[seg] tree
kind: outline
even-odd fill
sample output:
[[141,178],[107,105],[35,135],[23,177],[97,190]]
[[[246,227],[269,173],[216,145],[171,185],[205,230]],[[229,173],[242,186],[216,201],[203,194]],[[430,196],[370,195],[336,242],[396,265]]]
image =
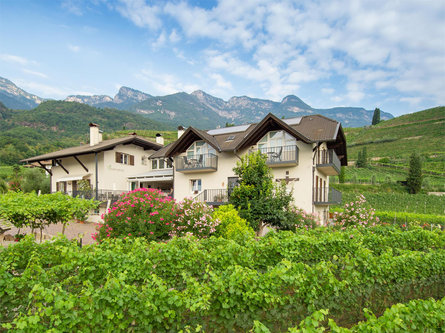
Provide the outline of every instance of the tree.
[[346,172],[346,168],[345,166],[341,166],[340,172],[338,177],[339,181],[339,183],[344,183],[345,181]]
[[380,114],[381,112],[379,108],[375,108],[372,120],[372,125],[376,125],[377,124],[381,121],[380,118]]
[[406,181],[408,189],[410,193],[414,194],[418,193],[421,189],[422,183],[422,167],[421,160],[419,155],[415,153],[413,153],[410,157],[409,169],[408,176]]
[[356,167],[359,168],[363,168],[367,167],[367,150],[364,146],[362,150],[358,152],[358,157],[356,161]]
[[267,157],[259,151],[255,153],[243,156],[234,169],[235,174],[239,177],[239,186],[235,187],[230,196],[230,203],[234,205],[238,210],[241,217],[247,220],[252,228],[260,235],[266,224],[282,228],[286,228],[286,214],[293,196],[287,193],[285,183],[278,184],[274,182],[271,170],[266,163]]

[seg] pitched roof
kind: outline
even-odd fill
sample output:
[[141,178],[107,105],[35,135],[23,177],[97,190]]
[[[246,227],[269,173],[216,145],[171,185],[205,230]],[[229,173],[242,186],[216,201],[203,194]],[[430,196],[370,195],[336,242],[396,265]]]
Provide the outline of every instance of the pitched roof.
[[66,157],[83,155],[88,154],[100,152],[113,149],[116,146],[122,144],[132,144],[140,146],[147,150],[149,149],[158,150],[162,148],[162,145],[156,143],[148,140],[142,137],[136,135],[126,136],[127,137],[105,140],[95,145],[91,146],[89,144],[80,146],[63,149],[58,151],[37,156],[21,160],[21,162],[33,162],[49,160]]

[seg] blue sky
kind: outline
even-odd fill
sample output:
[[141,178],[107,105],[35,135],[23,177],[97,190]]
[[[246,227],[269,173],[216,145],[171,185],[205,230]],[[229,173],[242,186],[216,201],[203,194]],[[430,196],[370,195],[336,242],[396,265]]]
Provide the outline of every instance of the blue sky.
[[242,95],[279,101],[287,95],[294,94],[313,107],[360,106],[370,109],[377,107],[397,115],[445,104],[445,2],[437,0],[305,1],[224,0],[218,1],[78,0],[50,1],[0,0],[0,75],[9,79],[28,92],[47,98],[63,99],[70,94],[102,94],[114,96],[122,84],[157,96],[183,91],[190,93],[199,89],[223,99]]

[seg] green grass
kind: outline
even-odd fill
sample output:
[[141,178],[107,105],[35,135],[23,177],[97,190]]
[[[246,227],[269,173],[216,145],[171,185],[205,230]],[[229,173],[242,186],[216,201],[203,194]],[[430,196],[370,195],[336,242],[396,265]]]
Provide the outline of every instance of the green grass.
[[[348,157],[350,165],[346,170],[346,181],[364,182],[371,183],[372,179],[380,183],[389,181],[393,182],[406,180],[409,163],[409,156],[413,153],[417,153],[421,156],[423,173],[426,187],[432,190],[445,191],[445,107],[434,108],[402,116],[382,122],[377,125],[360,128],[346,128],[345,132],[347,141]],[[362,148],[366,147],[369,160],[369,167],[359,169],[352,166]]]

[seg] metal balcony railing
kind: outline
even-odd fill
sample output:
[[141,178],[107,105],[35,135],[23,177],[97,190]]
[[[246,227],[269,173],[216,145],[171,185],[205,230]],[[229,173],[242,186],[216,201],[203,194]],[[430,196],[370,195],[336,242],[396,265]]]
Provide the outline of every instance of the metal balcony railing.
[[341,163],[337,155],[333,149],[328,149],[330,150],[319,150],[316,155],[316,167],[321,169],[327,171],[327,174],[331,175],[340,173],[341,165]]
[[193,171],[201,171],[199,170],[208,171],[216,171],[218,163],[218,156],[209,152],[208,154],[200,154],[184,156],[179,156],[175,158],[176,171],[182,172]]
[[299,151],[297,145],[289,145],[287,146],[280,146],[265,148],[261,148],[252,150],[252,152],[259,151],[267,156],[266,163],[270,165],[277,164],[293,163],[298,164]]
[[94,199],[98,201],[106,201],[111,200],[112,203],[118,200],[121,194],[126,192],[128,191],[116,190],[110,190],[100,189],[96,191],[95,189],[90,189],[92,190],[83,190],[67,191],[63,192],[67,195],[74,197],[78,197],[86,199]]
[[333,188],[327,187],[315,187],[313,193],[313,201],[315,205],[323,205],[340,204],[342,200],[342,193],[339,191]]
[[229,199],[228,190],[226,189],[205,189],[194,198],[196,201],[200,202],[204,202],[210,205],[221,205],[227,203],[228,203],[228,197]]

